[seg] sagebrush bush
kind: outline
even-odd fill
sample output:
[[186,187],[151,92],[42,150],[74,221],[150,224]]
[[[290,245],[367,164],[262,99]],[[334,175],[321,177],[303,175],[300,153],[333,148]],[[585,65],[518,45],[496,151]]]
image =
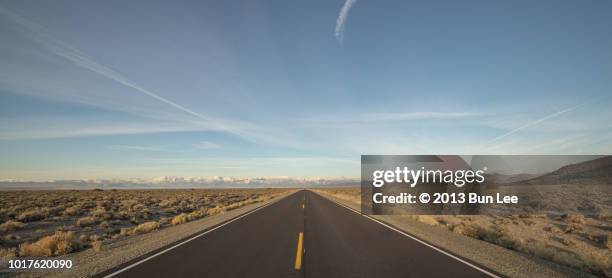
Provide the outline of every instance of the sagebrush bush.
[[13,231],[18,230],[24,227],[25,225],[24,223],[17,221],[9,220],[4,223],[0,225],[0,230],[3,232]]
[[213,207],[215,208],[211,208],[207,210],[207,214],[210,215],[215,215],[223,212],[225,210],[221,207]]
[[33,209],[25,211],[18,216],[18,220],[26,222],[33,221],[41,220],[47,217],[48,213],[46,211],[36,208],[38,209]]
[[150,232],[159,228],[159,223],[155,221],[150,221],[148,222],[147,222],[140,224],[133,229],[133,233],[138,234],[146,233]]
[[187,214],[183,213],[182,213],[178,215],[177,215],[171,220],[171,224],[173,225],[177,225],[185,223],[189,221],[190,220]]
[[103,245],[102,241],[96,240],[98,241],[95,241],[91,243],[92,247],[92,249],[96,252],[100,252],[102,249],[102,245]]
[[564,217],[566,222],[568,223],[585,224],[586,222],[584,215],[580,214],[569,214]]
[[74,232],[70,231],[69,232],[57,231],[55,234],[44,237],[33,243],[24,243],[19,246],[19,256],[38,256],[47,257],[67,254],[79,248],[80,245],[74,240]]
[[63,214],[67,216],[73,216],[78,214],[79,213],[79,209],[78,208],[73,206],[74,207],[69,207],[64,210]]
[[6,261],[14,258],[15,256],[16,258],[16,248],[0,248],[0,260],[4,260]]
[[83,217],[78,219],[76,222],[76,226],[83,227],[87,226],[91,226],[97,223],[98,221],[99,220],[95,217],[91,216],[86,216],[88,217]]

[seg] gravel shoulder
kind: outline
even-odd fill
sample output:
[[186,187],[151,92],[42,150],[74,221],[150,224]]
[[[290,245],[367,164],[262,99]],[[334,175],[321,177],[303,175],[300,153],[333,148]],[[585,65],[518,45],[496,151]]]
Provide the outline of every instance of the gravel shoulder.
[[83,251],[63,256],[54,257],[53,259],[71,259],[74,265],[72,269],[67,271],[41,272],[3,273],[1,275],[7,274],[8,277],[89,277],[125,263],[168,245],[187,238],[214,226],[230,220],[241,215],[258,208],[277,201],[295,192],[296,191],[291,191],[270,200],[249,205],[236,209],[183,224],[158,230],[145,234],[123,238],[115,242],[103,246],[101,252],[96,252],[90,248]]
[[[432,245],[489,269],[503,276],[514,277],[596,277],[591,274],[507,249],[502,247],[479,240],[464,236],[419,222],[400,215],[382,215],[373,217],[399,229]],[[360,212],[361,209],[358,203],[343,199],[338,198],[322,190],[313,190],[318,194],[338,203],[354,209]]]

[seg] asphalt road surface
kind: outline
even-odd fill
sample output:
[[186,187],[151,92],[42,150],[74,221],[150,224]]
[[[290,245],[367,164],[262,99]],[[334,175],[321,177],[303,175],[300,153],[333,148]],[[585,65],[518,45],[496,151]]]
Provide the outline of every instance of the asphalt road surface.
[[312,192],[304,190],[298,192],[177,247],[151,258],[155,252],[101,274],[100,276],[112,275],[116,277],[320,277],[489,277],[484,272],[339,205]]

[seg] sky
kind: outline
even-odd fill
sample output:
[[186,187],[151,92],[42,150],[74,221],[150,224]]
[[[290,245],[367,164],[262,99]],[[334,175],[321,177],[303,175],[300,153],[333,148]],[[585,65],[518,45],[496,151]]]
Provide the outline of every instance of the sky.
[[469,1],[374,1],[368,0],[322,1],[58,1],[1,0],[0,11],[0,179],[32,180],[114,178],[148,178],[166,175],[252,177],[359,177],[361,154],[612,154],[612,35],[612,1]]

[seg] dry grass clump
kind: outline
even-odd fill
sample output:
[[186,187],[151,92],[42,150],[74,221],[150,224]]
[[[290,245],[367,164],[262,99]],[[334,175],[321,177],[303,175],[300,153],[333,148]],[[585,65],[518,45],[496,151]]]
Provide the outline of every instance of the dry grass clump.
[[91,217],[94,217],[98,219],[102,219],[106,220],[111,219],[113,215],[108,211],[107,211],[105,207],[104,207],[98,206],[100,207],[96,207],[90,214]]
[[16,235],[10,234],[4,235],[3,240],[7,241],[18,240],[22,237]]
[[578,214],[568,214],[561,217],[564,218],[567,223],[583,224],[587,223],[586,222],[584,215]]
[[17,219],[20,221],[24,221],[25,222],[41,220],[47,217],[48,216],[47,212],[41,209],[35,208],[37,209],[33,209],[25,211],[20,214],[19,215]]
[[223,212],[225,210],[221,207],[213,207],[215,208],[211,208],[207,210],[207,214],[212,216],[213,215],[219,214]]
[[0,260],[3,260],[7,261],[16,257],[17,253],[16,248],[0,248]]
[[359,188],[328,188],[324,189],[320,189],[312,190],[319,193],[328,194],[330,194],[339,199],[340,199],[358,204],[362,203],[361,202],[361,189]]
[[96,252],[100,252],[102,249],[102,245],[103,245],[102,241],[98,240],[93,242],[92,241],[91,245],[94,251]]
[[182,213],[173,217],[171,221],[171,225],[177,225],[185,223],[204,217],[208,215],[213,215],[218,214],[224,211],[224,208],[219,207],[215,207],[210,209],[202,208],[199,209],[190,213]]
[[63,213],[66,216],[74,216],[79,214],[79,208],[75,206],[71,207],[69,207],[64,210]]
[[562,217],[568,225],[566,227],[565,231],[566,233],[579,232],[583,230],[586,223],[586,221],[584,215],[578,214],[568,214],[570,215],[565,215]]
[[159,228],[159,223],[155,221],[150,221],[148,222],[147,222],[140,224],[134,228],[132,232],[135,234],[139,234],[148,233]]
[[425,215],[418,215],[420,216],[415,216],[415,220],[433,226],[437,226],[440,224],[437,219],[431,216]]
[[598,243],[601,248],[605,249],[612,250],[612,233],[608,233],[606,234],[600,234],[590,235],[590,234],[586,236],[587,238],[588,239],[596,243]]
[[74,239],[74,232],[70,231],[69,232],[57,231],[56,233],[50,236],[44,237],[33,243],[24,243],[19,246],[19,256],[41,256],[45,257],[61,255],[68,254],[74,250],[78,249],[79,245]]
[[119,235],[122,236],[128,236],[132,234],[132,229],[130,228],[121,228],[120,231]]
[[4,223],[0,225],[0,230],[3,232],[13,231],[18,230],[24,227],[26,225],[23,223],[18,221],[10,220],[9,220]]
[[543,241],[530,239],[527,243],[519,246],[519,250],[528,253],[559,263],[579,268],[587,269],[596,274],[608,277],[612,274],[612,255],[598,252],[578,253],[571,252],[571,250],[566,250],[545,242]]
[[97,223],[98,221],[99,220],[95,217],[91,216],[86,216],[88,217],[83,217],[78,219],[75,224],[76,226],[81,227],[91,226]]
[[190,217],[186,213],[182,213],[176,216],[171,220],[171,224],[173,225],[177,225],[185,223],[191,221]]

